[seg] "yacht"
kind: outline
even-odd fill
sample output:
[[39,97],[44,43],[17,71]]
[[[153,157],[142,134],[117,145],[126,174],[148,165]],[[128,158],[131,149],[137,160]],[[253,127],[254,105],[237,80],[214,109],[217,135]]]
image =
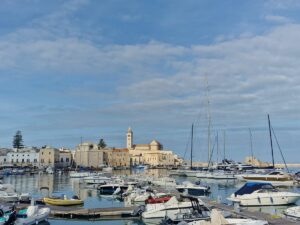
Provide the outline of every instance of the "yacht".
[[148,204],[146,206],[145,210],[142,214],[142,217],[146,219],[155,218],[163,218],[167,216],[175,216],[175,214],[180,213],[187,213],[191,212],[192,208],[192,204],[191,201],[187,201],[179,202],[175,196],[173,196],[170,200],[164,203]]
[[228,199],[234,203],[238,203],[242,206],[255,206],[286,205],[293,204],[300,199],[300,194],[291,192],[281,191],[277,190],[271,183],[253,182],[248,182],[242,187],[237,191],[231,195]]
[[279,186],[283,185],[284,186],[290,186],[294,185],[296,181],[294,179],[291,175],[286,173],[282,171],[273,171],[267,174],[252,174],[242,175],[242,179],[247,181],[264,182],[268,182],[273,184],[274,185]]
[[156,178],[151,181],[154,185],[161,186],[170,187],[174,187],[178,184],[176,184],[176,180],[172,178],[168,177],[164,177],[160,178]]
[[186,181],[181,184],[182,185],[177,185],[176,188],[176,190],[180,192],[188,195],[197,196],[202,196],[207,195],[210,191],[210,187],[205,186],[201,186],[200,183],[193,184],[193,183]]
[[118,193],[122,192],[121,193],[127,192],[125,191],[128,189],[128,185],[126,184],[114,183],[112,183],[110,184],[99,185],[97,188],[97,190],[101,193],[99,194],[106,195],[112,195],[118,190],[116,189],[120,189],[120,191],[118,191]]

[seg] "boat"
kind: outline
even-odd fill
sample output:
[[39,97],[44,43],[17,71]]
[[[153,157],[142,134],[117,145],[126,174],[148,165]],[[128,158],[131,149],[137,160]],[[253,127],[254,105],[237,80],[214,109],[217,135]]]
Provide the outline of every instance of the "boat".
[[48,217],[50,213],[50,208],[46,207],[40,208],[37,206],[29,206],[28,208],[20,210],[17,213],[14,209],[10,209],[9,211],[0,210],[1,217],[0,218],[0,225],[12,224],[17,225],[33,225],[38,224],[46,220],[47,220]]
[[276,170],[266,174],[246,174],[241,176],[243,180],[249,181],[262,182],[267,182],[271,183],[276,186],[291,186],[295,184],[296,182],[293,177],[289,174],[282,171],[278,171]]
[[0,191],[0,201],[3,202],[18,202],[19,200],[19,195],[16,193],[11,193],[4,191]]
[[201,186],[200,183],[194,184],[190,182],[186,181],[181,184],[182,185],[177,185],[176,188],[176,190],[182,193],[194,196],[202,196],[207,195],[210,191],[210,187],[205,186]]
[[97,188],[97,190],[101,193],[99,194],[106,195],[113,195],[118,188],[120,188],[120,194],[126,192],[127,188],[128,190],[128,185],[126,184],[114,183],[112,183],[110,184],[99,185]]
[[224,216],[216,209],[212,209],[210,216],[211,217],[207,220],[197,220],[190,222],[184,224],[191,225],[222,225],[226,224],[235,225],[267,225],[269,224],[268,221],[262,220],[249,219],[237,218],[224,218]]
[[96,176],[92,176],[84,177],[83,180],[86,184],[98,184],[103,185],[111,181],[111,178],[106,177],[102,176],[98,176],[100,175]]
[[112,173],[113,169],[112,167],[104,167],[103,169],[102,167],[102,172],[107,173]]
[[83,205],[84,203],[84,201],[79,199],[77,196],[73,196],[71,199],[67,199],[65,195],[64,196],[63,198],[49,197],[47,197],[43,198],[43,202],[50,205],[62,206],[66,206]]
[[71,171],[69,176],[71,177],[69,178],[79,178],[88,177],[92,175],[88,172],[81,172]]
[[144,169],[144,170],[148,169],[148,165],[138,164],[140,165],[136,165],[132,168],[137,169]]
[[228,199],[234,203],[237,203],[242,206],[257,206],[286,205],[293,204],[300,199],[300,194],[291,192],[281,191],[278,190],[270,183],[252,182],[248,182],[237,191],[231,195]]
[[53,174],[54,173],[53,168],[49,166],[48,168],[47,166],[46,173],[50,174]]
[[283,212],[285,216],[286,215],[288,217],[295,219],[300,220],[300,206],[293,206],[295,207],[291,207],[287,209]]
[[147,204],[145,208],[145,210],[142,214],[142,217],[146,219],[155,218],[163,218],[168,215],[168,216],[173,215],[173,216],[178,213],[183,213],[188,212],[191,210],[192,206],[191,202],[187,201],[179,202],[175,196],[173,196],[170,200],[164,203],[151,204]]
[[154,185],[168,187],[174,187],[178,184],[176,184],[176,180],[174,178],[168,177],[163,177],[161,178],[156,178],[151,181]]

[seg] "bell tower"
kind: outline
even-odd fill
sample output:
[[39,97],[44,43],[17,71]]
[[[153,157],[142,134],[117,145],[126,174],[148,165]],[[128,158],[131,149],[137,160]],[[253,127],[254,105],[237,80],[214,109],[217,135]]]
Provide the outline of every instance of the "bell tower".
[[131,127],[129,127],[127,133],[127,147],[129,150],[133,148],[133,133]]

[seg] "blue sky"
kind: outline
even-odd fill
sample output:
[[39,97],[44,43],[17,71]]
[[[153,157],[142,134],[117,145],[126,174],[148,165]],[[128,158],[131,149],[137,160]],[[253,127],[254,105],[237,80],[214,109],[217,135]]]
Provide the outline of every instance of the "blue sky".
[[[223,140],[221,133],[226,130],[226,150],[228,157],[241,161],[250,151],[248,128],[253,132],[253,150],[256,156],[264,160],[270,160],[270,149],[267,126],[267,114],[269,113],[280,145],[289,162],[298,162],[297,155],[300,142],[300,75],[300,44],[300,20],[299,16],[300,2],[291,0],[249,1],[228,0],[224,1],[201,0],[189,1],[116,1],[77,0],[71,1],[55,0],[51,1],[31,0],[2,0],[0,6],[0,146],[10,148],[13,136],[18,129],[22,131],[25,144],[29,146],[51,145],[57,147],[63,146],[73,148],[80,142],[80,136],[86,141],[96,141],[103,137],[109,146],[124,147],[127,128],[131,126],[134,132],[136,143],[147,143],[156,138],[166,147],[183,156],[187,146],[191,124],[195,122],[195,159],[201,161],[207,160],[207,95],[209,96],[214,140],[218,130],[221,144]],[[276,161],[280,161],[277,149]]]

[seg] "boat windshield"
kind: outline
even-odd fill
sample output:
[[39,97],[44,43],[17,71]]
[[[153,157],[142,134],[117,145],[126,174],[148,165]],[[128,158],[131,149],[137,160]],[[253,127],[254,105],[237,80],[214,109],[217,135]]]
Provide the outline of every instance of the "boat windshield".
[[274,187],[269,183],[259,183],[253,182],[249,182],[244,185],[244,186],[234,193],[236,197],[238,195],[250,194],[257,190],[263,189],[267,190],[265,189],[274,189]]

